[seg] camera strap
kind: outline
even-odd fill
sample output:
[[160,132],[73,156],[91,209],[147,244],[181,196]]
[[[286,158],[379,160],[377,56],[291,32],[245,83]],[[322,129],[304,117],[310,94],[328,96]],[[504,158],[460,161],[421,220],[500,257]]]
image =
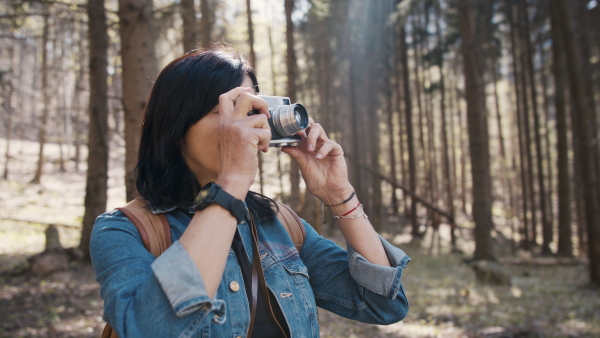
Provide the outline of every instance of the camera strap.
[[252,235],[253,256],[252,263],[252,298],[251,319],[248,331],[247,337],[251,338],[254,326],[258,296],[258,285],[260,284],[261,289],[265,306],[266,309],[271,319],[276,325],[282,334],[282,337],[287,337],[286,333],[282,326],[278,321],[272,308],[269,295],[269,290],[267,286],[261,262],[260,254],[258,246],[258,232],[256,224],[253,217],[252,212],[249,212],[249,218]]

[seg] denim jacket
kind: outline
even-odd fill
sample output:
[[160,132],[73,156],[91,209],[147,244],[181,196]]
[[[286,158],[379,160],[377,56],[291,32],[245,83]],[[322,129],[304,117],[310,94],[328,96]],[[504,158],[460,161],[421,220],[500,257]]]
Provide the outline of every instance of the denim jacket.
[[[135,226],[119,211],[112,211],[98,216],[92,233],[90,247],[92,261],[104,303],[104,318],[121,337],[245,337],[250,323],[250,311],[241,270],[234,252],[230,249],[221,283],[213,300],[207,295],[202,277],[187,252],[178,240],[188,225],[193,214],[186,210],[172,208],[166,215],[171,227],[173,244],[157,259],[147,251]],[[347,252],[333,242],[322,237],[305,220],[306,238],[299,254],[282,224],[277,221],[258,224],[259,250],[264,273],[269,289],[276,298],[285,317],[292,337],[319,337],[318,306],[344,317],[367,323],[390,324],[403,320],[408,310],[408,304],[401,281],[403,271],[410,259],[404,252],[380,238],[392,267],[386,267],[372,264],[348,245]],[[252,261],[251,232],[248,223],[242,222],[238,227],[248,258]]]

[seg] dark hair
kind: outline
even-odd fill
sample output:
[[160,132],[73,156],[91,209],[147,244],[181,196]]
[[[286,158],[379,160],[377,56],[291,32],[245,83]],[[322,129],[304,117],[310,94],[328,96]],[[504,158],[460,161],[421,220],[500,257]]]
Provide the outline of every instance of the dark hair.
[[[258,92],[258,85],[255,74],[248,62],[241,55],[223,49],[200,52],[196,51],[188,53],[176,59],[167,65],[158,76],[151,91],[144,115],[138,156],[136,185],[140,195],[154,207],[162,208],[175,206],[189,209],[196,194],[201,188],[201,184],[186,163],[180,149],[187,131],[217,105],[221,94],[241,85],[246,76],[250,78]],[[246,199],[248,205],[258,218],[273,218],[277,206],[273,201],[261,195],[249,192]]]

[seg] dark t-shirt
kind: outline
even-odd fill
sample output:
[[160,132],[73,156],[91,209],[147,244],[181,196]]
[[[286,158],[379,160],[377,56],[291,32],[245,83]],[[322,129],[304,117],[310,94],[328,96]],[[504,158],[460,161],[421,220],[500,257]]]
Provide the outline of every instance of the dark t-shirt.
[[[255,321],[252,336],[254,337],[275,338],[282,337],[281,333],[276,325],[270,317],[266,309],[262,292],[262,288],[258,286],[257,303]],[[252,266],[244,247],[240,234],[236,231],[234,239],[232,243],[232,247],[237,257],[242,273],[246,292],[251,310],[252,303]],[[269,291],[270,303],[277,320],[284,329],[289,338],[289,330],[284,316],[274,296]]]

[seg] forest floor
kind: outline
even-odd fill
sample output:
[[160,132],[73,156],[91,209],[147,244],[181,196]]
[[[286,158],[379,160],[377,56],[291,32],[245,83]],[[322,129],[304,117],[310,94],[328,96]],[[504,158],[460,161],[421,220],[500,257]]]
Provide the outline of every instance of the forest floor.
[[[402,220],[392,216],[385,218],[384,236],[407,252],[413,258],[403,274],[404,287],[410,303],[409,315],[400,323],[384,326],[363,324],[348,320],[320,309],[321,337],[328,337],[563,337],[600,337],[600,290],[588,287],[588,270],[585,263],[565,264],[503,264],[512,277],[510,286],[490,286],[477,283],[472,269],[465,261],[468,255],[450,252],[443,235],[442,245],[431,250],[430,235],[420,242],[410,241],[410,237],[403,233]],[[8,180],[0,180],[0,337],[98,337],[104,324],[102,320],[102,302],[92,268],[89,264],[73,262],[69,270],[38,278],[30,273],[8,274],[23,265],[28,257],[44,250],[44,231],[48,223],[56,224],[64,247],[72,247],[78,245],[85,187],[85,164],[77,172],[71,162],[67,163],[66,172],[61,171],[58,164],[58,146],[50,144],[46,147],[47,162],[41,184],[30,184],[35,164],[35,148],[29,142],[14,142],[11,146]],[[109,209],[124,203],[124,191],[122,184],[122,153],[112,151],[109,187]],[[468,240],[460,243],[466,253],[472,245]],[[4,140],[0,138],[0,150],[5,148]],[[333,234],[332,239],[339,241],[339,236]],[[0,167],[5,166],[2,158]]]

